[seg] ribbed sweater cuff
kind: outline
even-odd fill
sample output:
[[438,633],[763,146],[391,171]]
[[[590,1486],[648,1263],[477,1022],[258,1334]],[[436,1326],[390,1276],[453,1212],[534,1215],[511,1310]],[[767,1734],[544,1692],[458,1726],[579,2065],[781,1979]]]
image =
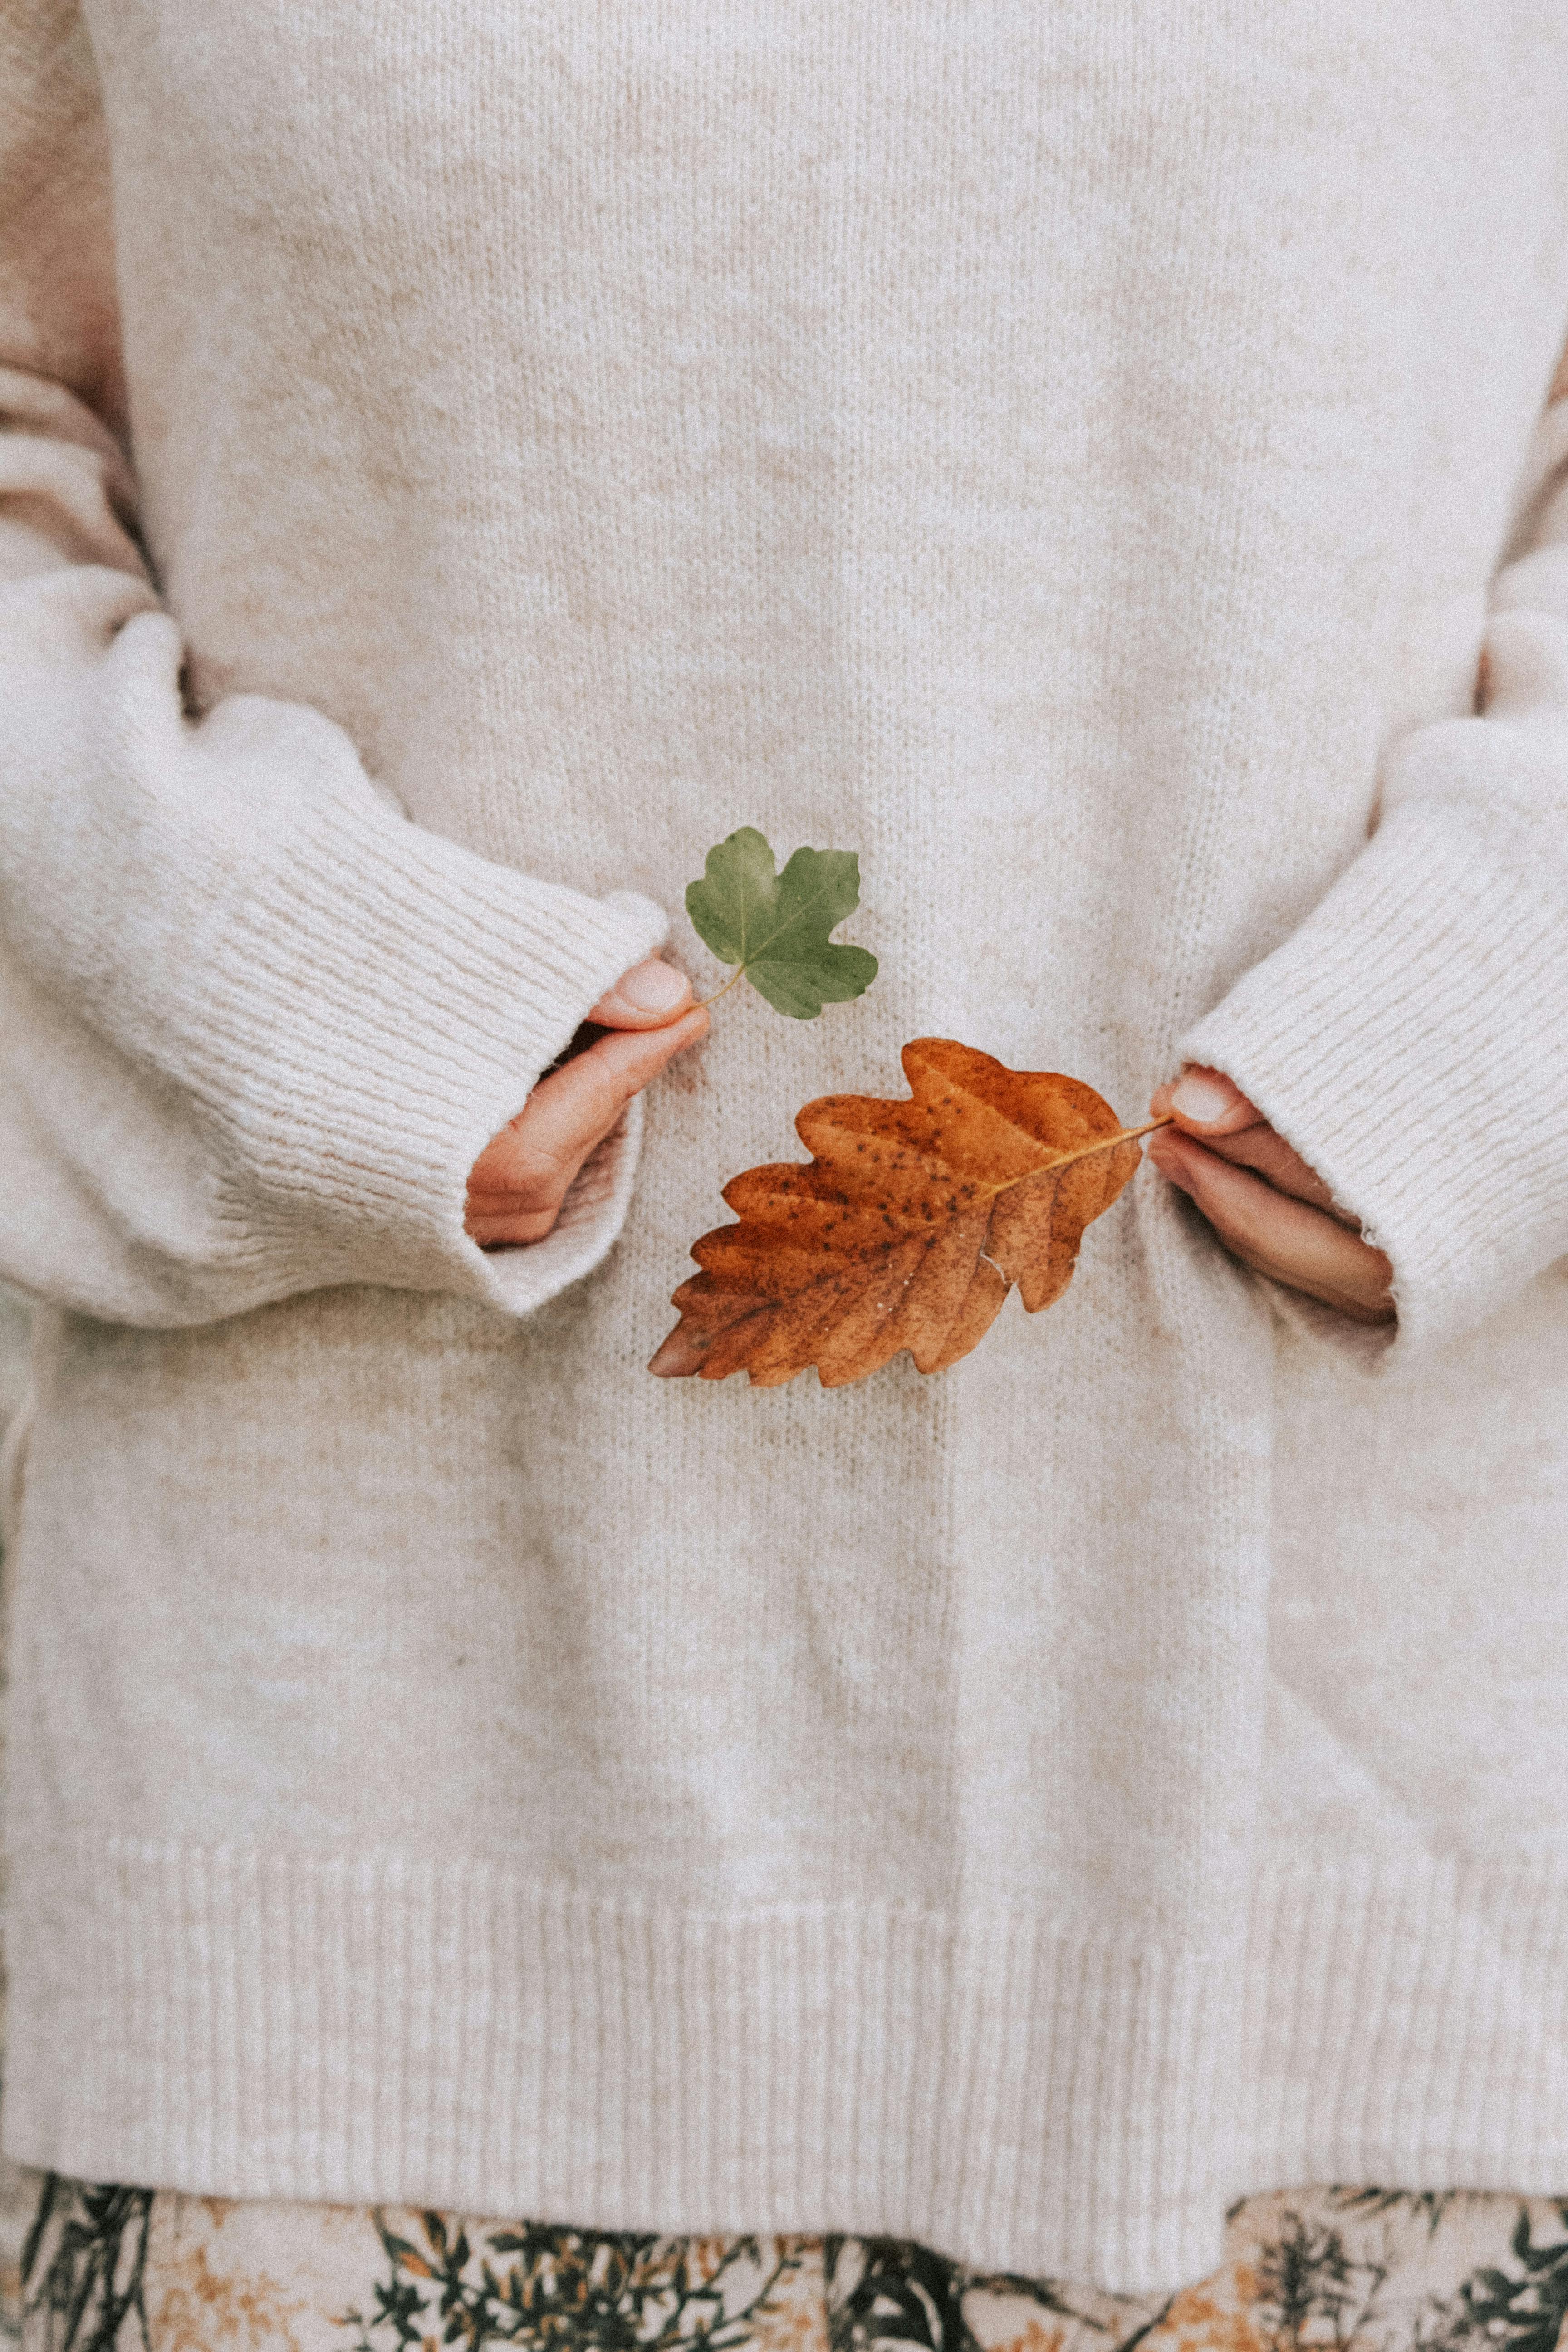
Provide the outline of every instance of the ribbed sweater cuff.
[[[1530,811],[1448,801],[1409,801],[1392,811],[1370,845],[1310,919],[1183,1038],[1183,1057],[1225,1070],[1307,1160],[1393,1262],[1400,1357],[1477,1323],[1568,1247],[1568,877],[1562,839]],[[1367,1336],[1343,1318],[1322,1316],[1319,1329],[1339,1328],[1348,1347],[1362,1352]]]
[[210,969],[207,1033],[210,1069],[241,1172],[228,1202],[237,1260],[251,1256],[268,1296],[348,1280],[458,1292],[521,1314],[588,1270],[610,1246],[624,1220],[641,1129],[638,1104],[584,1168],[551,1237],[528,1248],[484,1253],[462,1231],[468,1171],[486,1142],[521,1109],[531,1089],[607,986],[664,940],[668,920],[656,904],[626,892],[596,900],[493,864],[395,816],[362,790],[322,792],[281,857],[232,913]]

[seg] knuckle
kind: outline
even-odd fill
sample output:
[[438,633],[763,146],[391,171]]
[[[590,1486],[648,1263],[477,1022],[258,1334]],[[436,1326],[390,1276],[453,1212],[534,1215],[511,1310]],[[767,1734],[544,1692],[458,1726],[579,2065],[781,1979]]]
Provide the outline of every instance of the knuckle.
[[584,1127],[595,1129],[614,1120],[629,1099],[638,1090],[641,1081],[620,1069],[610,1070],[601,1066],[584,1075],[583,1114]]
[[508,1173],[508,1179],[494,1211],[512,1216],[526,1216],[554,1213],[565,1191],[565,1171],[556,1156],[535,1149],[517,1155]]
[[489,1227],[513,1227],[542,1220],[552,1223],[564,1197],[566,1187],[563,1171],[541,1170],[529,1178],[478,1193],[470,1193],[467,1213],[467,1223]]
[[557,1210],[552,1209],[531,1213],[517,1213],[487,1216],[469,1223],[466,1230],[479,1247],[484,1249],[530,1244],[542,1240],[552,1231],[557,1221]]
[[514,1238],[521,1242],[534,1242],[545,1238],[553,1228],[557,1220],[558,1205],[513,1220]]
[[548,1170],[542,1170],[515,1190],[511,1213],[524,1219],[543,1216],[553,1217],[560,1205],[565,1189],[561,1171],[552,1167]]

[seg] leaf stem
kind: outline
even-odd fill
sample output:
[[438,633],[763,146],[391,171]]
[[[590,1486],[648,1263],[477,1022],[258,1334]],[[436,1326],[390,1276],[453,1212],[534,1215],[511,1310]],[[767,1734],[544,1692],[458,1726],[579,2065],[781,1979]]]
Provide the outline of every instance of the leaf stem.
[[705,1009],[718,1001],[744,976],[746,966],[743,962],[736,970],[730,980],[710,998],[699,1001],[691,1009]]
[[1041,1168],[1008,1181],[1003,1184],[990,1189],[994,1196],[1036,1176],[1053,1173],[1079,1160],[1103,1152],[1140,1139],[1166,1125],[1173,1123],[1173,1114],[1167,1113],[1131,1129],[1122,1129],[1061,1155]]

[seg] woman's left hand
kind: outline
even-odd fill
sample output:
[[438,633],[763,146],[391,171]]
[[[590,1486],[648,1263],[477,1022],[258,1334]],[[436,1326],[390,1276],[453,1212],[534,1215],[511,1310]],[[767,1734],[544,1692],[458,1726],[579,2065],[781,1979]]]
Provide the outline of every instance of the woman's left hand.
[[482,1249],[527,1245],[543,1240],[553,1229],[572,1185],[591,1151],[612,1131],[633,1097],[647,1087],[675,1055],[700,1041],[708,1034],[709,1013],[695,1004],[687,976],[655,955],[627,971],[593,1008],[587,1020],[608,1032],[540,1078],[520,1113],[489,1141],[469,1172],[464,1229]]
[[1383,1325],[1394,1319],[1389,1259],[1362,1238],[1357,1223],[1336,1207],[1324,1182],[1222,1072],[1190,1066],[1176,1081],[1162,1086],[1150,1103],[1151,1117],[1172,1114],[1174,1123],[1150,1137],[1146,1153],[1161,1172],[1190,1197],[1226,1248],[1245,1265],[1367,1325]]

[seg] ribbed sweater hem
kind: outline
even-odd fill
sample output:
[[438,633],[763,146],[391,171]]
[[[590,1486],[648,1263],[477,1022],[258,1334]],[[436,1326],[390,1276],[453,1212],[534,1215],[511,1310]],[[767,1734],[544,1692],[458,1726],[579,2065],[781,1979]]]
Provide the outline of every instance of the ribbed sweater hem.
[[1246,2189],[1325,2179],[1548,2192],[1568,2185],[1568,1889],[1447,1865],[1271,1869],[1260,1880],[1245,1948],[1164,1951],[1137,1938],[1076,1939],[1025,1911],[946,1915],[880,1906],[797,1905],[722,1915],[613,1908],[487,1864],[113,1843],[84,1855],[77,1889],[21,1854],[13,1908],[40,1929],[18,1938],[4,2144],[14,2159],[69,2173],[237,2197],[404,2202],[663,2231],[842,2230],[916,2238],[975,2266],[1149,2290],[1199,2277],[1217,2262],[1226,2200]]

